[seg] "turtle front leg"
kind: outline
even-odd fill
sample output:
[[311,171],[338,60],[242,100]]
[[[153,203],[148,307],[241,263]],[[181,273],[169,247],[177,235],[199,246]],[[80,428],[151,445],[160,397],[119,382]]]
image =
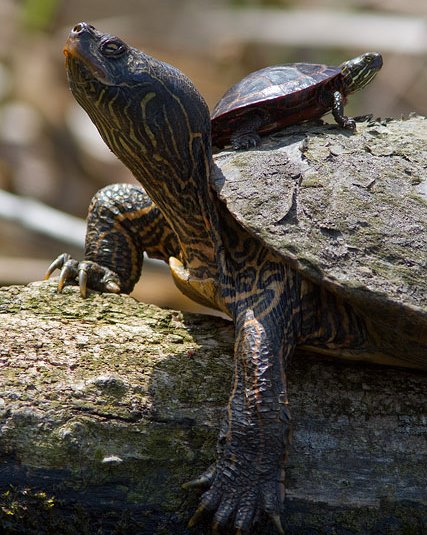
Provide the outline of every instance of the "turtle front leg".
[[347,117],[344,113],[344,109],[345,99],[341,92],[335,91],[333,94],[333,98],[332,113],[335,120],[341,127],[351,130],[355,130],[356,126],[355,120],[351,117]]
[[[272,269],[270,281],[274,294],[267,286],[260,297],[255,296],[256,303],[238,303],[239,312],[236,319],[235,365],[231,395],[227,409],[226,426],[220,437],[220,456],[216,465],[196,480],[185,485],[186,489],[192,486],[210,486],[202,496],[199,507],[190,522],[191,527],[207,512],[213,514],[213,525],[216,530],[231,525],[239,532],[248,532],[258,517],[265,512],[270,517],[279,533],[284,533],[280,519],[284,497],[284,470],[291,422],[288,404],[285,365],[286,357],[293,352],[295,344],[295,316],[299,313],[292,296],[286,296],[289,285],[279,283],[281,274],[276,278]],[[261,277],[264,285],[269,282]]]
[[144,251],[151,257],[168,261],[169,256],[175,256],[179,254],[175,235],[158,209],[141,187],[127,184],[115,184],[102,189],[93,197],[88,213],[85,251],[85,259],[80,262],[72,258],[66,253],[61,254],[48,268],[45,278],[49,278],[55,269],[61,269],[58,285],[58,291],[62,291],[63,286],[68,282],[79,284],[82,296],[86,297],[87,287],[103,292],[130,293],[141,275]]

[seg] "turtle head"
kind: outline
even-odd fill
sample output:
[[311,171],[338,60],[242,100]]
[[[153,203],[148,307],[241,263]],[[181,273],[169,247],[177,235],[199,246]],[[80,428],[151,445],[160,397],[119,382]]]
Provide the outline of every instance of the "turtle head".
[[210,116],[207,104],[192,83],[181,71],[130,46],[117,37],[99,32],[92,26],[86,23],[79,23],[72,30],[65,45],[64,51],[70,88],[76,100],[88,114],[108,147],[126,166],[139,181],[173,229],[181,244],[181,255],[187,266],[198,265],[197,269],[215,265],[211,216],[214,211],[209,180],[212,165]]
[[[170,181],[172,175],[181,178],[196,175],[188,169],[189,162],[199,161],[198,154],[188,154],[189,150],[195,150],[194,138],[202,139],[208,154],[210,149],[210,120],[208,107],[199,93],[187,77],[177,69],[133,48],[117,37],[97,31],[92,25],[82,22],[73,28],[66,42],[64,51],[70,88],[75,98],[88,114],[108,146],[126,165],[147,189],[151,189],[154,181],[161,182],[162,178]],[[180,170],[179,176],[170,170]],[[170,173],[166,179],[165,168]]]
[[368,52],[348,61],[347,61],[340,65],[343,80],[346,94],[352,93],[366,86],[375,76],[381,68],[383,63],[381,54],[374,52]]

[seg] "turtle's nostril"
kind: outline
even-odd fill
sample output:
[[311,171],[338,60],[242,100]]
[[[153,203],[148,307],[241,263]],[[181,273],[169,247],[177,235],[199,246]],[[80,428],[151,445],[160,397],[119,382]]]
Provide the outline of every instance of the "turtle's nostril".
[[72,35],[77,36],[86,31],[89,31],[94,29],[94,27],[84,22],[80,23],[78,23],[78,24],[74,26],[71,32]]

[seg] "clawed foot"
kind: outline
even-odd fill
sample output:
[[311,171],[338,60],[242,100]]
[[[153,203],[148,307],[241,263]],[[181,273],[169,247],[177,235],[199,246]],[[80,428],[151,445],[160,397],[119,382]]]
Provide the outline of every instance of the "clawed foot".
[[212,466],[198,478],[183,485],[185,489],[196,487],[210,487],[204,493],[201,498],[199,507],[189,522],[189,528],[193,527],[204,517],[209,514],[213,515],[212,529],[214,534],[221,534],[228,526],[233,526],[237,535],[250,532],[252,526],[263,512],[267,514],[276,528],[278,534],[285,535],[280,518],[284,496],[284,470],[276,468],[272,470],[269,464],[256,464],[247,458],[241,458],[244,462],[220,460],[216,466]]
[[116,293],[120,293],[120,282],[118,276],[113,271],[94,262],[90,261],[84,261],[80,262],[74,259],[67,253],[63,253],[54,260],[49,267],[45,275],[47,280],[56,269],[61,269],[57,289],[60,293],[67,282],[74,283],[78,283],[82,297],[86,297],[88,287],[103,292]]
[[261,144],[261,137],[255,132],[237,135],[231,139],[231,145],[234,150],[247,150],[251,148],[255,148]]
[[343,128],[354,131],[356,128],[356,121],[351,117],[344,117],[342,127],[343,125]]

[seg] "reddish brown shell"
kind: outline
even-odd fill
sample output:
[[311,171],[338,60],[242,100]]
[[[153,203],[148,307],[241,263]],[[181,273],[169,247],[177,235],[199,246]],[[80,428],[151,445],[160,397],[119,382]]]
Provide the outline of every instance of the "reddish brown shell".
[[306,120],[318,118],[331,109],[332,104],[331,95],[334,90],[342,90],[341,67],[334,67],[318,64],[294,63],[267,67],[250,74],[228,90],[215,107],[211,115],[212,129],[212,136],[214,144],[222,146],[229,140],[230,136],[248,114],[257,110],[268,117],[258,132],[264,133],[278,130],[290,124],[294,124]]

